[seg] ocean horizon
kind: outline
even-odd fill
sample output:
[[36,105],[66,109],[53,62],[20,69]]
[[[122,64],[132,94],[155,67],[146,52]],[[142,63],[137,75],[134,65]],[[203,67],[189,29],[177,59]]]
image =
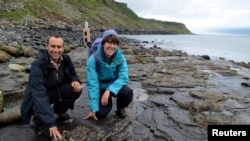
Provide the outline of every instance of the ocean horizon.
[[217,28],[213,29],[209,29],[198,32],[198,34],[205,35],[214,35],[229,36],[243,36],[250,37],[250,28]]
[[[247,63],[250,62],[250,54],[249,56],[250,48],[250,36],[246,36],[226,35],[120,35],[120,36],[134,39],[139,40],[141,44],[147,48],[151,47],[155,45],[160,48],[172,51],[173,50],[180,50],[189,54],[190,55],[209,55],[211,59],[218,59],[221,57],[227,60],[232,60],[236,62],[243,62]],[[144,41],[146,41],[149,43],[144,43]]]

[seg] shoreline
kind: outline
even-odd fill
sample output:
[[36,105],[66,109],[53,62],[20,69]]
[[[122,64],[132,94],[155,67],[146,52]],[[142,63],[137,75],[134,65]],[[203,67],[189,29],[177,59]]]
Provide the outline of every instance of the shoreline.
[[[121,37],[130,38],[131,38],[141,41],[139,42],[147,48],[155,46],[159,47],[163,49],[167,49],[171,51],[174,50],[181,50],[188,53],[190,55],[209,55],[211,59],[214,58],[223,58],[226,60],[230,61],[239,62],[250,63],[250,59],[248,55],[246,54],[248,51],[248,44],[250,44],[250,42],[245,38],[240,37],[236,36],[234,37],[210,35],[209,36],[205,35],[136,35],[138,36],[132,35],[121,35]],[[243,49],[238,49],[241,48]]]

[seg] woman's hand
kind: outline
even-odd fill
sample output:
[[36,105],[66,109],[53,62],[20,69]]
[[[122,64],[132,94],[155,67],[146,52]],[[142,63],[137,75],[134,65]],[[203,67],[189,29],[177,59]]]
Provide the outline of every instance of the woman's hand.
[[108,103],[109,98],[110,94],[110,91],[106,90],[102,96],[101,100],[101,104],[104,106],[106,106]]
[[97,116],[96,118],[96,113],[94,112],[89,112],[87,116],[83,118],[86,119],[84,120],[91,118],[96,119],[94,120],[98,120]]

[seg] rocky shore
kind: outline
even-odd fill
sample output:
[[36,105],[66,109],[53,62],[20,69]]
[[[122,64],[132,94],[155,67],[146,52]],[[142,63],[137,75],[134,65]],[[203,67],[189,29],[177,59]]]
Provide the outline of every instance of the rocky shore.
[[[75,109],[68,112],[75,121],[61,126],[65,140],[72,141],[99,141],[103,140],[108,141],[135,141],[139,140],[176,141],[207,141],[207,125],[215,125],[250,124],[250,70],[247,64],[222,59],[218,60],[209,60],[209,56],[191,56],[184,52],[180,51],[169,51],[160,49],[156,46],[149,48],[144,48],[138,41],[122,38],[121,48],[125,53],[129,66],[130,86],[134,91],[134,98],[132,103],[127,110],[128,116],[126,119],[120,119],[115,116],[115,105],[109,116],[104,120],[95,121],[91,120],[82,120],[89,110],[86,88],[85,66],[87,58],[87,48],[82,47],[81,41],[82,37],[82,32],[69,31],[65,28],[59,29],[43,27],[46,31],[34,28],[26,30],[13,26],[13,30],[7,30],[3,25],[0,29],[0,41],[8,46],[21,44],[33,47],[36,51],[42,48],[47,34],[55,32],[61,33],[66,38],[67,46],[72,47],[68,53],[72,58],[78,74],[83,82],[83,92],[81,97],[76,103]],[[28,73],[11,69],[8,64],[17,64],[27,68],[35,58],[33,57],[18,56],[11,58],[8,62],[0,64],[0,79],[1,83],[0,86],[4,99],[3,105],[5,110],[0,115],[15,107],[21,103],[23,92],[28,80]],[[8,139],[17,140],[20,136],[24,139],[28,140],[31,135],[28,125],[23,125],[20,121],[12,125],[6,124],[0,127],[0,139]],[[14,134],[7,131],[13,128],[14,125],[16,130]],[[98,36],[100,32],[95,32],[94,35]],[[21,129],[26,129],[25,133]]]

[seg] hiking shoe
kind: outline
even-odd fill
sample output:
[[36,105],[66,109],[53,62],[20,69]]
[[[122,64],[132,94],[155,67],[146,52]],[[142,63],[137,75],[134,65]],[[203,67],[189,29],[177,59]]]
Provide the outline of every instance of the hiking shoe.
[[35,117],[34,116],[32,120],[33,122],[34,123],[30,124],[30,128],[34,130],[36,134],[37,133],[39,135],[43,135],[50,140],[53,138],[50,137],[49,128],[39,123],[38,119]]
[[57,114],[58,116],[58,120],[61,121],[65,121],[71,118],[70,117],[67,113],[66,113],[62,113],[64,114]]
[[34,122],[30,124],[30,128],[35,130],[35,132],[39,132],[38,127],[39,125],[40,127],[40,124],[37,118],[35,117],[33,117],[32,121]]
[[116,114],[119,118],[125,118],[127,116],[125,110],[126,109],[120,109],[122,110],[118,110],[117,109]]
[[37,118],[35,117],[33,117],[33,122],[35,125],[39,125],[40,124]]

